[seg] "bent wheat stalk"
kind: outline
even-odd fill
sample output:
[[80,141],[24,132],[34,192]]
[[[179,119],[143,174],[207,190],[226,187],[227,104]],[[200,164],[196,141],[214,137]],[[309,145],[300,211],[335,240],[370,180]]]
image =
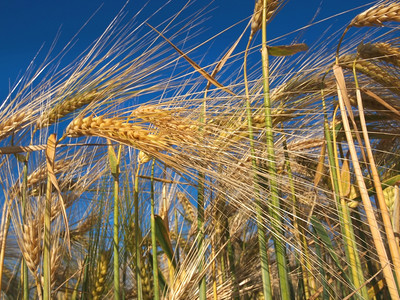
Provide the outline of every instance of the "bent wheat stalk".
[[369,226],[379,258],[388,289],[392,299],[400,299],[398,292],[395,279],[392,272],[390,262],[386,252],[382,237],[378,229],[379,228],[371,202],[369,198],[366,185],[364,181],[363,176],[356,151],[348,119],[345,105],[343,99],[346,95],[347,90],[346,89],[343,72],[339,65],[335,65],[333,70],[337,81],[338,96],[343,124],[345,128],[345,132],[356,176]]
[[377,169],[374,157],[372,151],[366,123],[365,119],[364,112],[361,95],[361,92],[359,88],[355,70],[354,71],[354,76],[356,83],[356,90],[357,102],[359,110],[360,119],[364,141],[372,175],[373,183],[375,188],[381,214],[384,225],[385,231],[388,241],[390,253],[393,261],[394,269],[398,284],[400,279],[400,257],[399,248],[395,241],[396,241],[388,209],[386,205],[381,182]]

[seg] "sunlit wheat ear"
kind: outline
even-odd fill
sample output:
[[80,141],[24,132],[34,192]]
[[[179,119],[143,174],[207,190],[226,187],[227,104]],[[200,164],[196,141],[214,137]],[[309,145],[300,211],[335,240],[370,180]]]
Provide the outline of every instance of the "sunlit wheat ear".
[[30,120],[31,120],[33,112],[31,111],[20,111],[22,112],[18,112],[10,118],[0,123],[0,140],[1,140],[13,134],[14,133]]
[[152,271],[150,268],[150,262],[145,260],[145,258],[142,258],[142,261],[145,262],[141,267],[142,286],[142,288],[144,299],[153,299],[153,280]]
[[369,9],[360,14],[353,19],[349,25],[349,27],[354,27],[375,26],[382,26],[384,22],[389,22],[391,21],[400,22],[400,3],[390,3],[388,4],[383,4]]
[[100,255],[100,258],[95,272],[94,285],[92,291],[91,290],[92,299],[97,300],[102,299],[102,296],[105,290],[106,284],[106,279],[109,268],[110,256],[110,252],[108,251],[102,251]]
[[[400,95],[400,84],[397,78],[394,77],[383,68],[378,65],[373,63],[369,61],[358,59],[355,66],[357,72],[359,72],[367,76],[371,79],[385,87],[386,87],[395,94]],[[346,69],[353,70],[353,65],[355,57],[351,55],[347,55],[342,57],[341,57],[339,62],[342,67]]]
[[131,115],[146,122],[149,122],[153,124],[157,127],[165,131],[171,130],[176,131],[189,131],[187,130],[196,131],[200,128],[200,124],[188,118],[184,118],[180,116],[178,110],[170,110],[157,108],[151,105],[140,107],[134,110]]
[[[62,248],[57,242],[53,241],[51,249],[51,262],[50,271],[51,288],[52,294],[54,291],[55,286],[56,288],[56,284],[57,278],[60,272],[62,252]],[[43,281],[42,283],[43,286]],[[43,280],[43,276],[42,279]]]
[[186,219],[192,223],[193,223],[196,221],[196,217],[195,211],[193,207],[185,193],[181,192],[177,192],[177,197],[182,206],[184,210],[185,216]]
[[146,130],[142,127],[126,121],[114,118],[106,119],[102,117],[90,117],[85,118],[79,117],[69,124],[66,130],[66,135],[70,137],[92,136],[96,136],[110,139],[117,142],[130,146],[141,148],[147,152],[165,149],[168,144],[165,138],[161,136],[153,134]]
[[79,93],[73,96],[63,100],[57,104],[47,112],[41,115],[36,124],[38,128],[42,128],[48,126],[55,123],[60,120],[64,117],[73,112],[91,103],[96,100],[100,99],[102,94],[95,89],[91,91]]
[[42,251],[41,242],[41,235],[40,237],[41,231],[38,222],[35,220],[27,220],[23,227],[23,234],[22,232],[23,239],[22,244],[23,242],[23,255],[25,259],[27,266],[34,276],[36,277],[39,266]]
[[394,208],[396,199],[397,198],[399,197],[399,190],[398,188],[394,186],[390,186],[383,190],[385,201],[386,204],[391,217],[393,217]]
[[[263,4],[263,0],[258,0],[255,4],[254,12],[251,21],[251,34],[249,35],[253,36],[257,31],[261,29],[262,25],[262,16]],[[281,3],[283,1],[277,0],[271,0],[267,1],[267,11],[266,20],[264,21],[268,22],[274,14]]]
[[378,43],[370,44],[372,43],[362,44],[358,45],[358,53],[362,58],[367,59],[377,59],[391,64],[397,67],[400,67],[400,49],[391,45],[390,43]]

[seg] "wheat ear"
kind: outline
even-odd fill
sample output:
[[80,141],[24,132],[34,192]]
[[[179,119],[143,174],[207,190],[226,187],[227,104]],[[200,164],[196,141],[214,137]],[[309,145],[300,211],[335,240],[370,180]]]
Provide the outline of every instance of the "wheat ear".
[[400,22],[400,3],[391,3],[389,4],[384,4],[377,6],[371,8],[363,12],[355,17],[350,23],[348,27],[354,27],[375,26],[382,26],[384,22],[394,21],[396,22]]
[[[258,0],[255,4],[254,12],[251,21],[251,32],[250,36],[253,37],[256,32],[261,29],[262,25],[262,16],[263,4],[263,0]],[[267,8],[266,18],[266,22],[268,22],[272,17],[277,10],[278,6],[279,6],[280,2],[279,0],[270,0],[272,1],[268,1]]]
[[36,277],[39,266],[42,249],[41,248],[40,238],[38,225],[38,221],[27,220],[23,227],[23,255],[25,259],[27,265],[29,269],[32,273]]
[[[355,67],[357,71],[367,76],[376,82],[387,88],[396,94],[400,95],[400,84],[397,78],[392,76],[382,68],[376,64],[365,60],[357,60]],[[351,55],[346,55],[340,59],[340,64],[343,68],[347,69],[352,70],[353,68],[354,57]]]
[[392,21],[399,22],[400,20],[400,4],[395,2],[387,2],[378,6],[374,6],[358,15],[354,18],[346,28],[343,33],[341,37],[337,46],[336,55],[336,60],[338,63],[339,54],[339,50],[344,37],[351,27],[356,27],[379,26],[383,26],[383,23]]
[[94,117],[90,116],[86,118],[79,117],[69,124],[66,130],[66,135],[70,137],[95,136],[106,138],[130,146],[142,148],[147,152],[154,151],[159,151],[165,148],[168,144],[166,140],[162,136],[151,134],[141,126],[134,125],[133,123],[128,122],[114,118],[106,119],[102,117]]
[[94,282],[94,288],[91,292],[93,300],[97,300],[101,299],[101,297],[105,289],[106,278],[109,266],[110,255],[109,251],[102,251],[100,255],[100,257],[99,262],[97,266],[95,279]]
[[142,106],[134,110],[131,115],[146,122],[150,122],[159,128],[164,130],[183,131],[189,131],[187,130],[197,131],[201,126],[188,118],[184,118],[175,114],[177,111],[173,111],[164,109],[157,108],[151,104],[147,106]]
[[398,67],[400,67],[400,48],[394,47],[388,43],[376,43],[374,44],[368,43],[366,44],[360,44],[358,48],[358,52],[361,58],[368,59],[375,58],[386,62]]
[[1,123],[0,124],[0,140],[4,139],[12,134],[30,120],[30,119],[32,115],[32,111],[24,112],[26,111],[22,111],[15,114],[15,115]]
[[98,99],[102,94],[96,90],[90,91],[75,95],[62,101],[58,103],[48,112],[43,114],[38,120],[36,124],[38,128],[42,128],[50,125],[54,123],[71,113],[81,108],[86,105],[87,105]]
[[177,197],[183,208],[185,213],[185,218],[193,224],[195,222],[196,218],[195,215],[196,217],[195,211],[193,207],[185,193],[181,192],[177,192]]

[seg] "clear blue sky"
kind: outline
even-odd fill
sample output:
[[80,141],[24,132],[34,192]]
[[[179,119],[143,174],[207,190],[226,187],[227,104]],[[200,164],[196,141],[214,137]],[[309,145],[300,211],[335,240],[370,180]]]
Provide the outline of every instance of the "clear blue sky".
[[[41,46],[45,44],[43,54],[47,52],[57,33],[61,32],[55,51],[65,45],[97,9],[102,6],[89,23],[78,36],[79,40],[74,48],[65,59],[65,64],[70,61],[96,38],[98,37],[126,2],[121,0],[71,0],[65,1],[51,0],[0,0],[0,102],[2,102],[8,93],[9,88],[24,71]],[[356,8],[369,2],[364,0],[289,0],[277,17],[270,26],[270,37],[275,37],[294,30],[308,24],[319,8],[320,10],[315,20],[320,20],[349,9]],[[209,3],[207,20],[201,27],[205,29],[196,41],[204,40],[225,28],[251,15],[253,10],[254,0],[217,0],[213,2],[201,0],[197,0],[194,4],[185,14],[189,15]],[[303,41],[311,45],[329,24],[338,29],[345,25],[359,12],[363,10],[362,8],[343,15],[328,22],[322,23],[309,29],[303,37]],[[214,41],[212,46],[207,45],[207,52],[211,56],[210,61],[216,58],[228,45],[234,41],[243,27],[244,23]],[[185,4],[187,0],[173,0],[166,8],[150,21],[153,25],[157,25],[166,17],[170,17]],[[149,0],[141,16],[147,16],[166,2],[159,0]],[[140,0],[131,0],[127,6],[128,16],[132,16],[148,1]],[[212,58],[214,50],[216,54]]]

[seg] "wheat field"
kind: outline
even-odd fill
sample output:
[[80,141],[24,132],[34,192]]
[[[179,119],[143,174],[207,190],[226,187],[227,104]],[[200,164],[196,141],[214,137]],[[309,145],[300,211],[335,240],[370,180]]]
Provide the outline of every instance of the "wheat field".
[[57,60],[44,61],[37,69],[29,69],[0,103],[0,181],[1,185],[0,260],[1,299],[213,299],[400,299],[400,49],[399,37],[400,3],[396,1],[380,1],[351,16],[340,31],[314,45],[307,45],[297,38],[284,45],[268,40],[270,26],[287,1],[280,0],[256,0],[254,12],[240,23],[242,34],[211,64],[205,65],[186,47],[185,33],[202,18],[200,14],[175,24],[175,15],[160,25],[130,20],[122,26],[123,9],[99,38],[70,64],[57,68]]

